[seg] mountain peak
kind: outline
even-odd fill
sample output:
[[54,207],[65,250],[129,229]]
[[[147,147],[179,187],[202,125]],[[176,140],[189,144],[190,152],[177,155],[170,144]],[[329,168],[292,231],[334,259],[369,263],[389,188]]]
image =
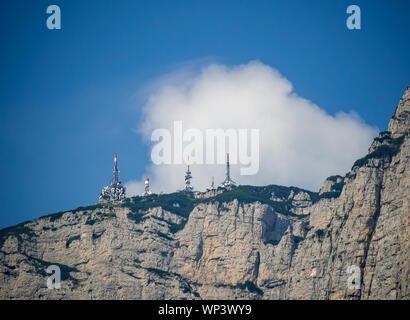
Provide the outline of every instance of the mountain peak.
[[395,111],[395,113],[391,119],[388,126],[388,132],[389,130],[394,138],[398,136],[403,135],[409,132],[410,124],[410,85],[408,85]]

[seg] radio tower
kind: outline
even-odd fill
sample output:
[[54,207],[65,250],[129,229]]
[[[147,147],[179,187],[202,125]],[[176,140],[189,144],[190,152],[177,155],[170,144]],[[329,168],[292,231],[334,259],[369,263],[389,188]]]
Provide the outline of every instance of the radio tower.
[[117,155],[115,152],[114,157],[114,167],[113,176],[112,185],[116,185],[114,186],[120,185],[119,176],[119,172],[117,162]]
[[124,199],[125,197],[125,192],[126,188],[121,185],[121,181],[119,179],[119,175],[120,171],[118,170],[117,159],[117,155],[115,152],[114,159],[114,166],[113,177],[112,181],[110,185],[103,188],[101,193],[99,197],[100,201],[100,202],[115,201],[119,201]]
[[214,176],[212,176],[212,181],[210,187],[206,189],[207,192],[212,191],[215,193],[216,188],[215,187],[214,180]]
[[147,196],[152,194],[152,193],[149,189],[149,178],[147,178],[149,177],[145,178],[145,185],[144,194],[143,192],[142,196]]
[[236,187],[236,183],[230,178],[230,168],[229,157],[229,153],[227,154],[226,171],[226,175],[225,180],[221,183],[221,187],[226,188]]
[[187,170],[185,176],[185,184],[183,189],[181,190],[184,192],[192,192],[194,188],[193,187],[191,184],[192,175],[191,174],[189,163],[189,158],[188,156],[188,161]]

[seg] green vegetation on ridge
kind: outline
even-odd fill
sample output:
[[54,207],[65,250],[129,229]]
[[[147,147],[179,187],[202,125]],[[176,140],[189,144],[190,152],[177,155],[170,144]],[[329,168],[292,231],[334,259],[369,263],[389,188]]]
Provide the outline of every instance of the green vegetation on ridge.
[[[189,193],[178,192],[169,194],[155,194],[145,197],[139,197],[127,198],[122,205],[130,209],[132,213],[128,214],[128,218],[137,223],[141,222],[144,214],[149,208],[160,207],[167,211],[171,212],[185,218],[181,224],[175,224],[167,222],[170,227],[170,232],[175,233],[183,228],[190,213],[196,205],[203,203],[217,202],[221,205],[236,200],[241,204],[259,202],[271,206],[276,212],[287,215],[301,217],[289,211],[292,207],[292,198],[288,199],[292,191],[295,194],[302,191],[308,193],[312,201],[316,203],[320,198],[317,193],[294,187],[286,187],[274,185],[264,186],[255,186],[243,185],[223,192],[212,197],[196,199],[193,194]],[[272,201],[272,194],[284,201]]]
[[379,158],[383,158],[387,157],[390,161],[400,150],[401,145],[404,141],[404,135],[394,139],[389,136],[384,136],[375,138],[375,140],[384,143],[388,143],[379,146],[372,152],[368,154],[364,157],[358,160],[353,164],[352,169],[357,166],[357,167],[361,167],[368,163],[368,159]]
[[[167,194],[153,194],[145,197],[139,196],[127,198],[121,203],[99,203],[84,207],[79,207],[74,210],[64,211],[44,216],[40,218],[49,218],[51,223],[61,218],[63,214],[69,212],[74,213],[82,211],[86,212],[98,209],[109,209],[113,210],[116,207],[125,207],[130,209],[131,213],[127,217],[137,223],[141,222],[145,213],[151,208],[160,207],[168,211],[185,218],[181,224],[167,222],[171,233],[176,233],[184,227],[190,213],[196,205],[203,203],[218,202],[221,206],[236,199],[241,204],[256,202],[269,205],[277,212],[286,215],[300,217],[291,212],[292,205],[291,191],[295,194],[302,191],[308,193],[313,203],[318,201],[320,198],[317,193],[295,187],[287,187],[275,185],[261,186],[256,186],[242,185],[208,198],[196,198],[190,193],[178,192]],[[0,230],[0,244],[7,238],[9,234],[15,233],[17,236],[24,233],[29,236],[33,233],[31,229],[24,226],[26,223]],[[96,218],[98,217],[98,221],[107,217],[113,217],[115,214],[98,212]],[[86,220],[86,224],[94,224],[97,220],[90,217]],[[272,201],[272,194],[283,201]]]

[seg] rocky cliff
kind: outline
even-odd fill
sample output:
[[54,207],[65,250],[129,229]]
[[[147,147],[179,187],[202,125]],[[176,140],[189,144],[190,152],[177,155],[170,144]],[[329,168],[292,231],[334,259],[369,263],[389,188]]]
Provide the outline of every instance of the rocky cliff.
[[[343,176],[328,177],[318,194],[293,187],[270,186],[262,187],[243,186],[230,190],[192,195],[179,193],[130,198],[121,203],[106,203],[50,215],[0,231],[0,298],[5,299],[409,299],[410,244],[409,239],[410,176],[409,169],[410,87],[408,87],[389,124],[388,131],[380,133],[374,141],[365,157],[356,161],[350,172]],[[48,290],[46,268],[51,265],[60,266],[62,282],[60,289]],[[356,266],[356,281],[352,288],[347,269]]]

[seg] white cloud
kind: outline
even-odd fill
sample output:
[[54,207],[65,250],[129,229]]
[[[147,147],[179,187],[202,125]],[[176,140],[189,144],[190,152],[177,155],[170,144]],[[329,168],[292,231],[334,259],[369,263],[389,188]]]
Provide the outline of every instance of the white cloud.
[[[246,128],[260,130],[260,168],[258,174],[250,176],[239,176],[240,165],[232,165],[232,178],[240,184],[265,185],[269,184],[292,185],[317,191],[327,176],[346,173],[356,159],[364,155],[377,130],[364,123],[355,112],[346,113],[340,112],[334,116],[328,114],[318,106],[293,92],[292,84],[276,70],[258,61],[252,61],[247,64],[231,67],[219,64],[211,64],[193,73],[185,70],[161,77],[156,86],[149,86],[153,89],[143,110],[144,120],[139,126],[139,132],[149,143],[152,131],[158,128],[166,128],[172,131],[173,120],[183,120],[183,131],[193,127],[201,130],[210,129]],[[172,192],[183,187],[185,165],[165,165],[159,166],[151,164],[147,167],[146,174],[151,179],[151,189],[155,192]],[[225,169],[223,165],[192,165],[193,183],[196,190],[203,190],[210,185],[211,177],[215,175],[215,184],[223,181]],[[140,181],[127,182],[128,194],[140,194],[143,190],[143,176]]]

